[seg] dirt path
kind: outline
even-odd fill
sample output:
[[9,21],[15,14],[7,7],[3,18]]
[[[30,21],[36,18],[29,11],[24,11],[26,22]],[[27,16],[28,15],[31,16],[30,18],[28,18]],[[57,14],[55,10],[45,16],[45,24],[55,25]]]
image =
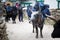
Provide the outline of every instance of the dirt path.
[[16,21],[18,22],[16,24],[12,24],[11,20],[8,24],[7,22],[7,31],[9,39],[10,40],[56,40],[58,39],[53,39],[51,38],[51,34],[53,30],[53,27],[50,25],[44,25],[43,32],[43,34],[44,38],[41,38],[40,35],[38,39],[35,38],[35,33],[32,33],[32,24],[29,24],[27,20],[23,22]]

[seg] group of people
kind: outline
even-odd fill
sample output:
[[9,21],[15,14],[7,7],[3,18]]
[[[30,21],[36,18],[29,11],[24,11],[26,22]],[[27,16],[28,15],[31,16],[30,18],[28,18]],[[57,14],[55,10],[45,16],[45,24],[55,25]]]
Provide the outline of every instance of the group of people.
[[[11,17],[14,24],[15,22],[16,24],[16,18],[18,14],[18,18],[20,22],[23,22],[23,6],[22,8],[21,4],[16,3],[16,5],[14,6],[10,6],[10,4],[4,5],[5,11],[6,9],[6,15],[5,20],[7,23],[10,19]],[[46,18],[46,14],[45,16],[46,12],[49,16],[50,15],[49,8],[48,10],[49,6],[47,5],[42,4],[44,3],[39,3],[37,2],[34,7],[30,6],[27,6],[27,10],[26,10],[28,17],[29,21],[31,18],[31,14],[33,14],[32,11],[35,12],[33,11],[38,11],[39,7],[41,8],[41,13],[42,13],[44,18]]]
[[5,5],[4,7],[6,11],[6,15],[5,20],[7,23],[10,19],[11,17],[14,24],[15,22],[16,24],[16,18],[18,14],[18,18],[20,22],[22,21],[23,23],[23,14],[21,4],[16,3],[16,5],[14,6],[10,6],[10,4]]

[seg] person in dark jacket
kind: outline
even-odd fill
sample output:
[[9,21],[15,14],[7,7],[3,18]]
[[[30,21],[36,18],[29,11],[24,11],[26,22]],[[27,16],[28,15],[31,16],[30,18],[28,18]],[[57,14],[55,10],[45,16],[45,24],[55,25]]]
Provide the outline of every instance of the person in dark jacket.
[[12,16],[11,12],[12,10],[12,6],[11,8],[10,4],[7,4],[6,9],[6,16],[5,21],[8,22],[9,21],[11,16]]
[[19,8],[18,9],[19,13],[19,17],[18,17],[20,22],[23,22],[23,12],[21,4],[19,4]]
[[32,7],[30,6],[27,7],[27,13],[29,21],[30,20],[32,12]]
[[12,9],[12,17],[13,23],[16,23],[16,20],[15,22],[17,14],[17,10],[16,6],[13,6]]

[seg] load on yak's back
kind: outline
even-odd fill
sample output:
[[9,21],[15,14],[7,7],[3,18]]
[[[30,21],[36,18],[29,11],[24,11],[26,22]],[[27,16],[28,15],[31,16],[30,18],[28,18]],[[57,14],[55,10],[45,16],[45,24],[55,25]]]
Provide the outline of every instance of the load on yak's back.
[[37,13],[42,14],[43,18],[47,18],[46,14],[50,16],[51,14],[50,15],[49,5],[47,4],[40,3],[36,3],[32,10],[31,19],[35,19],[34,18],[33,16],[37,14]]

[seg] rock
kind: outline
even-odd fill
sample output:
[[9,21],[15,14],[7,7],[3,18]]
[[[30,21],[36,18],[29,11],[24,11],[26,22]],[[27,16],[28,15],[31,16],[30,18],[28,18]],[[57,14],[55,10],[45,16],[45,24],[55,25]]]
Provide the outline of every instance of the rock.
[[0,40],[8,40],[6,29],[6,22],[5,24],[4,22],[0,24]]
[[3,16],[0,11],[0,40],[8,40],[6,29],[7,29],[6,24],[3,18]]

